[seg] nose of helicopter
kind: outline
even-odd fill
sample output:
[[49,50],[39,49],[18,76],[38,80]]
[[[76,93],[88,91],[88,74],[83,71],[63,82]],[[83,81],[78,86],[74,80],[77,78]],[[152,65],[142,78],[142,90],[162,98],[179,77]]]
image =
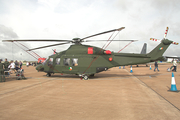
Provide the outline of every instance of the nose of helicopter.
[[44,67],[43,64],[41,64],[37,66],[36,69],[38,71],[44,71]]

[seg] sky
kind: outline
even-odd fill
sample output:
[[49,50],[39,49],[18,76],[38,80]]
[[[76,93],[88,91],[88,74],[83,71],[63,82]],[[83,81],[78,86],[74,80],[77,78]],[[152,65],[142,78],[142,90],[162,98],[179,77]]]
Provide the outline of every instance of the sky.
[[[166,38],[175,42],[180,43],[180,0],[0,0],[0,59],[8,58],[8,60],[36,60],[36,59],[23,50],[21,45],[17,46],[15,43],[2,42],[2,40],[11,39],[9,40],[20,39],[54,39],[71,40],[76,37],[81,38],[98,33],[122,27],[126,27],[113,39],[118,40],[137,40],[121,51],[123,53],[140,53],[141,50],[144,43],[147,43],[147,52],[149,52],[160,43],[158,42],[150,41],[151,38],[163,39],[166,27],[170,27]],[[56,49],[57,53],[67,49],[71,44],[58,46],[45,48],[44,49],[34,50],[39,56],[48,58],[53,53],[52,49]],[[171,45],[164,54],[166,56],[180,56],[180,45]],[[130,42],[112,42],[106,49],[117,52]],[[56,42],[20,42],[28,48],[34,48],[55,43]],[[108,39],[112,33],[106,34],[91,38],[89,40],[108,40]],[[101,48],[106,42],[90,42],[81,44],[92,45]]]

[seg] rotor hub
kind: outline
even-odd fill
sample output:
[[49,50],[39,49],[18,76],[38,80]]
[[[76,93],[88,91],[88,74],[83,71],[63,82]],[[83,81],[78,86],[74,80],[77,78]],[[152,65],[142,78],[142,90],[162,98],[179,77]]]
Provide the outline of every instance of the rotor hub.
[[83,41],[79,38],[73,38],[72,40],[74,41],[71,43],[79,44]]

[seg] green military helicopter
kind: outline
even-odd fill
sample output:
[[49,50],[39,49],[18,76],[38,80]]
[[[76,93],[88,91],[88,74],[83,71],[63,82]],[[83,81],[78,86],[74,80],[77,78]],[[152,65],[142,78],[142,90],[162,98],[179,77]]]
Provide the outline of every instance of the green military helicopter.
[[[51,76],[51,74],[57,73],[74,74],[78,75],[85,80],[89,80],[89,76],[93,76],[97,73],[108,70],[110,68],[118,66],[134,65],[141,64],[163,59],[163,54],[169,46],[171,44],[179,44],[174,42],[167,39],[166,38],[168,27],[167,27],[165,35],[160,44],[149,53],[147,54],[122,53],[118,53],[112,52],[109,50],[107,50],[93,46],[85,45],[80,44],[83,42],[92,42],[93,40],[85,40],[85,39],[93,37],[99,35],[111,32],[117,31],[121,31],[125,27],[121,27],[121,28],[108,31],[89,36],[81,39],[79,38],[75,38],[71,40],[38,40],[3,40],[4,42],[25,41],[38,41],[65,42],[63,43],[55,44],[36,48],[30,49],[29,50],[29,51],[43,48],[49,47],[66,44],[71,43],[75,43],[66,50],[52,55],[44,62],[36,67],[36,70],[44,72],[48,73],[47,74],[46,76]],[[124,40],[112,40],[115,41],[126,41]],[[93,41],[105,41],[103,40],[95,40]],[[152,39],[150,40],[159,41],[156,39]],[[134,40],[128,40],[131,41],[136,41]]]

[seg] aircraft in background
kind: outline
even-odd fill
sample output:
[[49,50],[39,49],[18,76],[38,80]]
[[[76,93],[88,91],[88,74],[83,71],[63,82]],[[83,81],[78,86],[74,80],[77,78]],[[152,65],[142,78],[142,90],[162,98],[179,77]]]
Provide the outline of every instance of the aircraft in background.
[[172,62],[174,59],[178,61],[180,61],[180,57],[176,56],[164,56],[164,61],[168,62]]
[[147,43],[144,43],[143,47],[140,54],[146,54],[147,52]]
[[[147,52],[147,43],[143,43],[145,44],[143,46],[140,54],[146,54]],[[139,64],[135,65],[138,67],[139,67]],[[148,67],[148,64],[146,64],[146,67]]]

